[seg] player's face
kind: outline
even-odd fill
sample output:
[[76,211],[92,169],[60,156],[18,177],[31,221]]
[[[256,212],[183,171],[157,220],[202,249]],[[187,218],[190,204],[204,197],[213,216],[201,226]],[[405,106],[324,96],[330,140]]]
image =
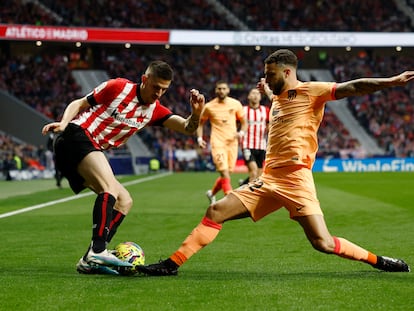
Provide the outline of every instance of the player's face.
[[149,104],[161,98],[162,95],[166,92],[169,87],[171,83],[171,81],[153,77],[150,73],[149,75],[143,75],[142,78],[141,96],[145,103]]
[[259,90],[257,89],[252,89],[249,93],[247,98],[248,98],[249,105],[252,107],[256,107],[260,105],[261,95]]
[[268,83],[269,87],[273,92],[273,94],[278,95],[280,95],[284,88],[285,84],[284,72],[284,68],[283,66],[279,66],[275,63],[270,63],[272,64],[265,64],[265,68],[264,72],[266,81]]
[[215,93],[217,97],[221,100],[224,100],[228,95],[230,91],[230,90],[227,84],[225,83],[221,83],[223,84],[218,84],[215,89]]

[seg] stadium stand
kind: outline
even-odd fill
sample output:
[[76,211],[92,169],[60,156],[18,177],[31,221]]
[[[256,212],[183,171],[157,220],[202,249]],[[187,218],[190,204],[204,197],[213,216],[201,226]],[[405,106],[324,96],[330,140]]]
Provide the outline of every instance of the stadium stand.
[[361,1],[357,0],[339,1],[329,1],[325,0],[317,1],[292,0],[287,2],[283,1],[225,0],[220,0],[228,8],[240,19],[244,20],[250,30],[299,31],[386,31],[392,32],[397,31],[411,31],[411,20],[401,12],[397,7],[394,1]]
[[[411,20],[398,9],[394,1],[379,0],[374,2],[352,1],[340,3],[324,1],[311,2],[296,0],[287,2],[277,1],[211,1],[193,0],[186,2],[176,0],[164,1],[142,1],[126,0],[121,3],[114,1],[77,1],[75,6],[70,0],[17,1],[5,0],[0,10],[0,23],[43,25],[60,25],[106,27],[129,27],[167,29],[198,29],[223,30],[248,29],[252,30],[355,31],[412,31]],[[71,70],[75,68],[105,69],[110,77],[122,76],[136,81],[150,59],[162,58],[172,64],[176,75],[172,86],[163,99],[164,103],[177,113],[184,115],[188,114],[188,89],[193,87],[202,90],[209,99],[212,95],[215,80],[222,79],[230,83],[233,96],[245,101],[247,91],[262,75],[262,61],[271,49],[267,48],[257,51],[251,48],[233,47],[222,47],[216,50],[209,47],[173,47],[166,49],[162,46],[137,46],[131,49],[114,46],[95,46],[81,50],[57,44],[43,49],[31,48],[18,53],[12,48],[14,42],[6,42],[0,50],[0,87],[24,101],[33,108],[52,119],[58,119],[66,105],[71,99],[81,96],[80,88],[71,75]],[[400,157],[413,156],[413,111],[409,104],[413,91],[395,89],[365,98],[353,99],[350,103],[350,109],[357,119],[378,142],[379,146],[385,150],[385,154]],[[318,64],[323,68],[330,69],[337,82],[360,76],[391,75],[414,65],[409,59],[394,56],[382,57],[381,52],[363,51],[367,57],[341,51],[331,52]],[[367,150],[363,150],[332,112],[327,108],[319,136],[321,145],[317,156],[359,157],[373,154]],[[160,160],[163,167],[167,167],[172,146],[182,146],[187,149],[195,146],[193,139],[184,138],[159,127],[144,130],[140,135],[149,147]],[[177,167],[183,171],[187,168],[181,164]],[[304,64],[307,56],[301,52]],[[237,24],[232,17],[237,17]],[[201,153],[200,158],[207,156]]]
[[[96,0],[84,1],[58,0],[25,1],[20,0],[4,0],[1,9],[1,23],[17,23],[37,25],[57,25],[103,27],[122,27],[168,29],[239,30],[244,24],[249,30],[314,31],[411,31],[410,18],[398,9],[395,2],[386,0],[370,1],[351,0],[340,2],[322,0],[316,1],[293,0],[288,2],[279,0],[267,0],[258,2],[253,0],[208,0],[190,0],[186,1],[176,0],[161,1],[157,0],[125,0],[121,2],[112,0],[104,1]],[[238,24],[231,20],[233,15],[237,18]]]
[[[377,141],[381,148],[385,150],[385,156],[402,157],[412,157],[414,154],[414,110],[411,98],[413,98],[414,92],[411,87],[388,89],[368,96],[355,98],[349,101],[349,107],[358,121]],[[396,57],[377,54],[371,51],[371,53],[364,53],[350,59],[347,58],[331,56],[329,60],[334,75],[337,80],[347,80],[362,76],[386,76],[401,71],[405,68],[414,68],[414,62],[412,58],[402,56]]]

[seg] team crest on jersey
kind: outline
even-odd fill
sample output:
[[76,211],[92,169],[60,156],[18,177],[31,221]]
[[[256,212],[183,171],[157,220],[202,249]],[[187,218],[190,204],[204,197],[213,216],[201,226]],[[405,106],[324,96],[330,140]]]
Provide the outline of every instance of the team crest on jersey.
[[137,117],[137,122],[140,123],[141,123],[145,120],[146,116],[142,114]]
[[295,90],[288,90],[288,100],[290,101],[294,99],[294,97],[295,99],[297,95],[297,91]]

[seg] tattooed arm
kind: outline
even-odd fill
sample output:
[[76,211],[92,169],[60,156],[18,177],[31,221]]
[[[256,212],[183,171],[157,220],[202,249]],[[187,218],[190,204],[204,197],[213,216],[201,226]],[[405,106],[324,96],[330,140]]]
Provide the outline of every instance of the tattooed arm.
[[186,119],[178,115],[174,115],[168,119],[164,122],[164,126],[181,133],[189,135],[193,134],[196,130],[199,124],[199,117],[204,106],[205,100],[204,96],[198,90],[192,89],[190,92],[190,101],[192,112],[190,116]]
[[187,118],[185,124],[185,130],[187,133],[191,133],[191,134],[195,132],[198,127],[199,123],[199,115],[197,115],[191,114],[190,117]]
[[352,96],[357,96],[369,94],[386,88],[398,86],[405,86],[409,82],[414,79],[414,71],[407,71],[398,75],[386,78],[362,78],[349,81],[337,84],[336,92],[335,93],[336,99],[339,99]]

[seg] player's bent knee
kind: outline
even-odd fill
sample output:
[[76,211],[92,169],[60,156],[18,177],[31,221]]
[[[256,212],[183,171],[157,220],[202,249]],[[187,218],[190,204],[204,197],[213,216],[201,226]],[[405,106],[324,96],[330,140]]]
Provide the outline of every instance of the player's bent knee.
[[314,249],[324,253],[332,253],[334,249],[329,241],[325,239],[321,238],[317,239],[314,239],[310,241]]
[[132,208],[132,204],[126,204],[128,205],[121,204],[117,205],[114,209],[115,209],[124,215],[127,215],[131,209]]
[[117,201],[116,204],[115,209],[122,213],[122,214],[127,215],[131,209],[133,205],[133,200],[131,196],[129,195],[127,196],[119,196]]
[[223,215],[222,211],[223,205],[221,201],[220,203],[221,200],[217,202],[210,205],[207,210],[206,213],[206,217],[207,217],[213,221],[218,223],[222,223],[223,221]]
[[210,205],[206,213],[206,217],[217,223],[221,224],[226,221],[234,219],[247,217],[250,215],[247,210],[238,198],[234,195],[230,193],[230,194],[221,199],[215,203]]

